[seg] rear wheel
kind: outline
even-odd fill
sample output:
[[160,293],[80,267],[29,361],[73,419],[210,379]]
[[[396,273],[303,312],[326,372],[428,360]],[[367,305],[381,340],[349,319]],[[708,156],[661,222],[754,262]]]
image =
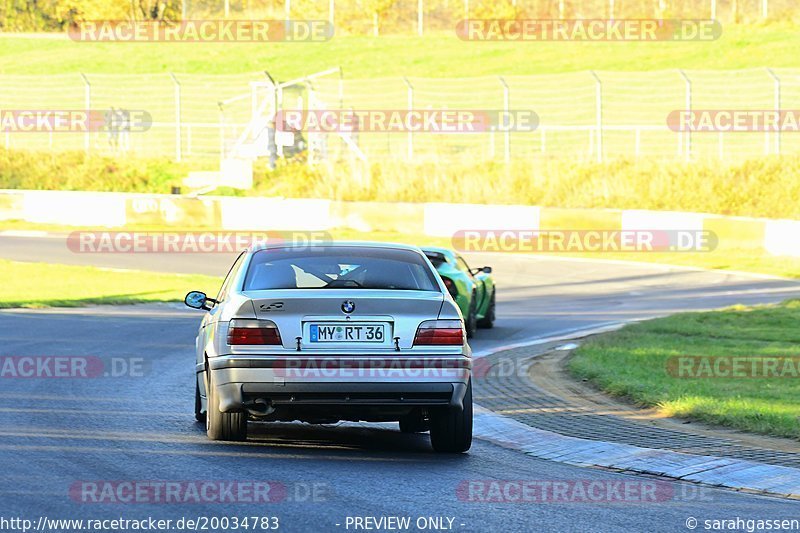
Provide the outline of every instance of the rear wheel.
[[466,333],[468,338],[472,338],[477,330],[476,305],[476,297],[473,293],[471,300],[469,309],[467,317],[465,317],[465,325]]
[[477,322],[478,327],[488,329],[492,328],[495,320],[495,297],[496,291],[493,291],[485,316]]
[[247,413],[243,412],[232,412],[226,413],[220,412],[218,394],[215,389],[215,385],[213,381],[212,373],[208,370],[207,385],[207,400],[208,404],[206,418],[206,427],[208,437],[213,440],[232,441],[245,441],[247,438]]
[[430,428],[431,443],[436,452],[445,453],[463,453],[470,449],[472,440],[473,413],[471,381],[467,386],[467,391],[464,398],[464,410],[450,409],[445,409],[431,413]]
[[197,421],[202,423],[206,422],[206,413],[202,412],[202,403],[199,388],[196,375],[195,382],[195,417]]

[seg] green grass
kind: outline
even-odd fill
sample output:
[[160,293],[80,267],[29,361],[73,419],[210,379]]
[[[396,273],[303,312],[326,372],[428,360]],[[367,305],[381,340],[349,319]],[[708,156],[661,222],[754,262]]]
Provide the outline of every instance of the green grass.
[[583,344],[569,361],[569,368],[577,377],[586,378],[611,395],[625,398],[641,406],[656,407],[666,415],[701,421],[756,433],[800,439],[800,381],[796,378],[722,378],[673,378],[667,370],[668,358],[676,356],[744,356],[752,357],[779,356],[800,357],[800,299],[777,305],[746,307],[742,306],[711,312],[681,314],[627,326],[620,331],[596,337]]
[[[247,191],[220,189],[209,194],[245,196],[279,196],[297,198],[321,198],[346,201],[429,202],[508,204],[521,204],[569,208],[599,208],[673,210],[757,217],[800,219],[800,203],[787,200],[800,197],[800,156],[757,158],[738,163],[700,162],[666,162],[656,158],[620,159],[601,164],[554,159],[535,162],[514,160],[509,166],[501,162],[408,164],[400,162],[372,163],[368,178],[355,173],[349,165],[314,166],[281,163],[276,171],[268,171],[263,160],[254,166],[254,188]],[[169,193],[172,185],[182,186],[182,180],[196,164],[175,164],[163,158],[114,158],[74,152],[51,154],[44,152],[7,151],[0,147],[0,189],[31,189]]]
[[0,260],[0,277],[3,281],[3,290],[0,294],[0,308],[76,307],[92,304],[104,304],[115,305],[154,302],[182,301],[186,293],[192,290],[201,290],[209,294],[216,294],[222,281],[216,277],[197,275],[165,274],[130,270],[121,270],[54,264],[20,262]]
[[0,74],[117,73],[149,73],[168,72],[224,74],[269,70],[277,78],[284,80],[341,65],[347,78],[368,78],[406,75],[439,77],[496,75],[513,73],[519,75],[591,70],[726,69],[799,66],[796,50],[800,48],[800,33],[795,26],[785,22],[763,25],[725,25],[720,40],[709,42],[603,42],[581,43],[547,42],[463,42],[450,32],[437,32],[423,37],[394,35],[377,37],[355,36],[339,36],[326,43],[202,43],[95,43],[73,42],[66,35],[53,38],[35,38],[0,35]]
[[172,185],[179,186],[190,170],[202,169],[207,162],[176,163],[166,158],[118,158],[108,155],[87,155],[81,151],[50,152],[40,151],[7,150],[0,147],[0,189],[72,190],[111,191],[163,193],[170,193]]
[[514,161],[509,165],[499,162],[452,162],[409,164],[398,162],[374,163],[368,183],[346,166],[332,168],[289,165],[276,172],[257,172],[250,195],[323,198],[351,201],[383,201],[537,205],[550,207],[673,210],[759,217],[800,219],[800,203],[787,200],[800,197],[800,156],[758,158],[736,163],[705,161],[690,163],[672,161],[668,163],[656,158],[620,159],[605,163],[581,163],[565,159],[553,159],[536,162]]
[[665,265],[684,266],[715,270],[726,270],[746,272],[790,278],[800,279],[800,258],[794,257],[781,257],[773,256],[760,249],[729,248],[710,252],[662,253],[603,253],[563,254],[570,257],[579,257],[584,259],[615,260],[636,262],[655,263]]

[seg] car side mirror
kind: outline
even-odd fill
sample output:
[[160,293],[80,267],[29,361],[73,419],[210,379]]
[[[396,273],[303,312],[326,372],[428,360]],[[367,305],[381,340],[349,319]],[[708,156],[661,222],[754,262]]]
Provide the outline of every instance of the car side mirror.
[[198,291],[191,291],[186,296],[184,300],[185,305],[191,308],[198,309],[210,310],[217,301],[208,297],[205,293]]
[[490,266],[485,266],[481,269],[483,273],[490,274],[492,273],[492,267]]

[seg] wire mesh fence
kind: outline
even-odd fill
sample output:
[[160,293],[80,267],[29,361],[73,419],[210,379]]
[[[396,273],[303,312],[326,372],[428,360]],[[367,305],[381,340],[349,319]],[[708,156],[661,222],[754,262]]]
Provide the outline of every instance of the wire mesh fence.
[[452,31],[458,21],[465,19],[637,19],[656,18],[715,19],[723,23],[795,19],[800,18],[800,8],[795,0],[163,0],[156,2],[145,0],[93,0],[73,9],[66,9],[63,2],[0,2],[0,28],[4,31],[47,31],[62,30],[70,24],[84,20],[140,20],[144,17],[164,18],[168,20],[231,19],[310,19],[334,22],[337,34],[424,34],[430,31]]
[[[703,158],[738,159],[777,154],[796,154],[800,148],[800,132],[680,132],[669,128],[667,120],[670,113],[683,110],[800,110],[800,69],[751,69],[738,71],[583,72],[535,76],[484,77],[455,79],[414,78],[400,79],[344,80],[343,106],[347,108],[392,110],[408,108],[411,101],[414,109],[504,110],[533,110],[540,118],[537,131],[523,131],[444,134],[425,133],[409,135],[373,132],[360,134],[361,147],[369,160],[390,157],[420,160],[452,157],[501,160],[509,158],[566,157],[587,161],[619,157],[651,156],[694,160]],[[316,89],[324,100],[335,101],[336,83],[331,80]]]
[[617,19],[656,18],[716,19],[723,23],[786,19],[800,16],[800,8],[794,0],[346,0],[202,0],[183,0],[182,4],[189,17],[262,18],[301,18],[333,21],[339,34],[365,34],[410,33],[423,34],[429,31],[452,30],[459,20],[472,18],[559,19]]
[[[354,139],[366,160],[396,159],[417,161],[459,159],[484,160],[533,159],[539,157],[566,157],[585,162],[625,156],[650,156],[693,160],[713,158],[727,160],[800,152],[800,133],[767,131],[739,132],[680,132],[668,128],[667,117],[677,110],[800,110],[800,68],[723,71],[579,72],[547,75],[461,78],[414,78],[343,79],[336,73],[284,86],[279,106],[283,109],[308,108],[372,110],[532,110],[540,117],[535,131],[482,131],[474,133],[403,133],[383,131],[361,131],[355,136],[318,134],[315,142],[326,142],[325,158],[343,157],[353,150],[342,144]],[[10,149],[58,151],[75,150],[108,154],[134,154],[185,159],[214,159],[226,156],[248,128],[254,132],[252,142],[265,142],[256,133],[263,129],[275,107],[263,105],[265,99],[276,98],[271,80],[264,72],[235,75],[191,75],[187,74],[111,75],[3,76],[0,80],[3,110],[145,110],[152,118],[151,128],[116,139],[109,131],[70,132],[18,131],[3,123],[0,145]],[[263,156],[264,149],[252,152]]]

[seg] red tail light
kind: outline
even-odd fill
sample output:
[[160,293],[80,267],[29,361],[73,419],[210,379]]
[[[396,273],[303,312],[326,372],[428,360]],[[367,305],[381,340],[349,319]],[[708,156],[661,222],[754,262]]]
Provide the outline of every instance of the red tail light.
[[446,277],[441,277],[447,289],[451,296],[455,299],[458,294],[458,290],[454,281]]
[[281,345],[282,343],[279,331],[275,323],[268,320],[242,319],[234,319],[230,321],[227,340],[229,345]]
[[462,345],[464,341],[464,330],[461,320],[430,320],[421,323],[417,331],[414,341],[414,345]]

